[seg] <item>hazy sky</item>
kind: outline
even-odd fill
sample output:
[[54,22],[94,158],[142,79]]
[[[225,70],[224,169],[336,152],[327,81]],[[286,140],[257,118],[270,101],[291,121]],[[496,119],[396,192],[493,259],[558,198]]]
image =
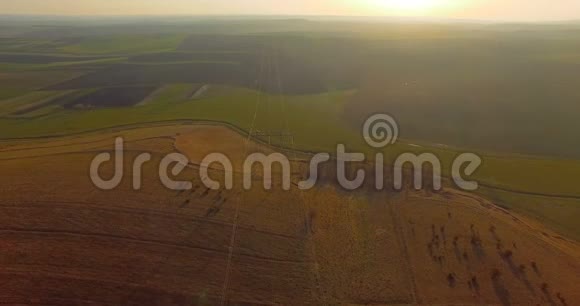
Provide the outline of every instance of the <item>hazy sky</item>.
[[479,19],[488,20],[522,20],[535,21],[580,19],[580,0],[0,0],[0,14],[116,15],[176,15],[259,15],[264,14],[287,15],[346,15],[363,16],[367,15],[380,16],[419,16],[441,18]]

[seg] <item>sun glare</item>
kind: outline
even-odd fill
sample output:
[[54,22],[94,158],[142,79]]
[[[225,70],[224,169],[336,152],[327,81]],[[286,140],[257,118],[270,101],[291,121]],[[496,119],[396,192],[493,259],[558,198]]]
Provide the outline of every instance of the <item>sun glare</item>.
[[408,14],[422,14],[427,13],[441,7],[445,4],[446,0],[375,0],[376,4],[390,11],[395,13]]

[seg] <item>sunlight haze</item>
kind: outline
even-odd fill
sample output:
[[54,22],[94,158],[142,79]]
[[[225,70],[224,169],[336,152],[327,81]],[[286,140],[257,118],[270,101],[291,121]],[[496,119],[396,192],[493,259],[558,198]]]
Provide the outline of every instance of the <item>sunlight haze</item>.
[[283,1],[275,0],[129,0],[2,0],[0,4],[0,14],[80,15],[319,15],[417,17],[489,20],[542,21],[580,19],[580,0],[558,0],[556,5],[554,1],[544,0],[527,1],[523,0],[321,0],[317,1],[305,0]]

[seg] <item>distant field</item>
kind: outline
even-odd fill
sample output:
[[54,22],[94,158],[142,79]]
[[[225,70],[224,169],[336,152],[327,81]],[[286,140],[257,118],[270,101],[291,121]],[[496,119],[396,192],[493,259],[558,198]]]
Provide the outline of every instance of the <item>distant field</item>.
[[0,53],[0,63],[25,64],[44,64],[62,62],[69,62],[88,61],[93,60],[100,59],[100,57],[75,57],[56,55],[33,54],[11,53]]
[[201,62],[219,62],[246,63],[258,61],[259,53],[257,54],[230,51],[222,52],[183,52],[174,51],[170,52],[147,53],[133,56],[129,58],[128,62],[133,63],[153,63],[164,64],[178,62],[190,62],[194,61]]
[[84,72],[76,70],[52,70],[50,71],[0,71],[0,103],[4,103],[4,100],[29,94],[34,91],[71,79],[83,74]]
[[115,64],[80,77],[51,87],[53,89],[70,89],[115,86],[161,85],[171,83],[209,83],[258,89],[272,93],[280,92],[291,95],[321,93],[333,88],[348,89],[352,86],[341,86],[327,82],[321,72],[316,69],[288,57],[275,57],[271,54],[249,56],[240,54],[226,55],[221,54],[213,55],[194,55],[190,54],[186,57],[180,58],[186,61],[173,61],[176,56],[172,56],[167,62],[151,62],[166,57],[158,54],[152,57],[148,56],[146,61],[134,59],[128,63]]
[[69,92],[47,92],[50,94],[50,98],[46,99],[43,99],[39,101],[34,98],[34,102],[30,103],[21,104],[14,108],[10,114],[10,115],[19,116],[32,113],[46,107],[51,106],[62,106],[69,96]]
[[81,96],[65,104],[65,108],[94,108],[117,107],[122,107],[133,106],[139,103],[154,91],[157,87],[115,87],[98,89],[87,95]]
[[[320,23],[310,32],[274,32],[280,24],[272,25],[271,33],[241,31],[250,24],[243,24],[235,31],[206,26],[206,33],[184,27],[168,28],[161,27],[151,33],[129,33],[137,29],[119,28],[116,34],[109,28],[96,28],[92,35],[83,35],[73,26],[65,37],[56,37],[52,41],[59,48],[40,51],[32,41],[47,42],[48,38],[30,34],[26,39],[31,48],[26,52],[3,52],[0,56],[13,61],[0,63],[9,73],[21,71],[44,73],[48,71],[64,70],[78,73],[77,77],[52,82],[45,87],[55,90],[120,86],[162,86],[178,83],[212,84],[249,88],[274,94],[313,95],[336,91],[358,91],[343,108],[343,123],[356,129],[369,113],[386,112],[395,115],[404,128],[405,138],[422,143],[437,143],[489,153],[511,153],[563,158],[580,158],[580,146],[570,131],[580,130],[580,124],[574,115],[579,112],[577,84],[580,80],[580,64],[572,61],[580,45],[580,40],[569,34],[579,30],[574,26],[503,26],[449,25],[431,26],[407,25],[403,26]],[[0,97],[9,98],[30,90],[30,86],[17,90],[22,84],[0,90]],[[333,27],[349,30],[341,34],[327,31]],[[299,26],[285,24],[288,31]],[[8,47],[12,38],[3,43]]]
[[57,97],[60,97],[67,92],[49,91],[36,91],[28,94],[9,99],[3,100],[0,104],[0,115],[5,116],[27,113],[25,112],[30,109],[45,105]]
[[125,54],[139,52],[151,52],[173,50],[178,46],[185,37],[179,34],[169,35],[152,34],[150,35],[114,35],[103,37],[98,37],[87,40],[82,39],[78,43],[65,46],[60,48],[61,52],[76,54]]

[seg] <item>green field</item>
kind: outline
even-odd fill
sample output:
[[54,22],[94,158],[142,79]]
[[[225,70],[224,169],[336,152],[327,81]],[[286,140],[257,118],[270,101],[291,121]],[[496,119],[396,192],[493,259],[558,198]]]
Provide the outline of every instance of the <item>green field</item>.
[[76,44],[68,45],[60,48],[59,50],[65,53],[80,54],[127,54],[143,52],[154,52],[174,50],[181,42],[185,37],[185,35],[175,34],[177,35],[120,35],[110,36],[102,38],[98,38]]

